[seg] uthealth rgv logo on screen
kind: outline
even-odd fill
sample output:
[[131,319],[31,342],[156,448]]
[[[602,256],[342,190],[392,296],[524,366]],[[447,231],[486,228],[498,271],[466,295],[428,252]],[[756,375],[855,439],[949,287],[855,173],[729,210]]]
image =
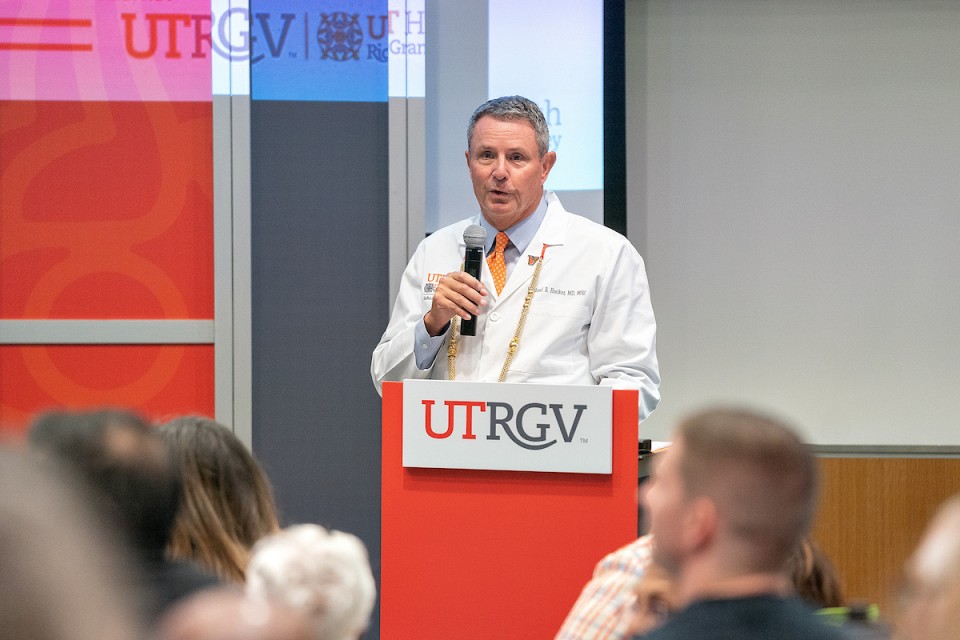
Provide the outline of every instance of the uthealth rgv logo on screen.
[[[501,434],[505,435],[517,446],[533,451],[543,450],[561,442],[569,444],[573,441],[582,416],[588,408],[585,404],[576,404],[571,407],[560,404],[528,403],[516,408],[508,402],[447,400],[443,402],[446,409],[446,425],[437,429],[434,413],[435,400],[421,400],[423,407],[425,432],[429,437],[440,440],[458,436],[464,440],[476,440],[479,432],[484,439],[494,441],[501,440]],[[474,416],[478,416],[477,424],[478,432],[474,431]],[[586,443],[586,439],[581,437],[580,442]]]

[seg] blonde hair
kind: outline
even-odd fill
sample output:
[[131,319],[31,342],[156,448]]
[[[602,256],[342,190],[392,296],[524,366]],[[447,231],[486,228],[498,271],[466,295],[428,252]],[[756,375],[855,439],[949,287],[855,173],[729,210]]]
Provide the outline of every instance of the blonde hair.
[[274,496],[267,476],[255,458],[227,427],[205,417],[189,416],[166,423],[158,429],[179,463],[182,476],[183,493],[180,507],[167,550],[168,556],[174,559],[195,561],[225,580],[237,583],[244,583],[251,548],[262,537],[277,531],[279,526]]

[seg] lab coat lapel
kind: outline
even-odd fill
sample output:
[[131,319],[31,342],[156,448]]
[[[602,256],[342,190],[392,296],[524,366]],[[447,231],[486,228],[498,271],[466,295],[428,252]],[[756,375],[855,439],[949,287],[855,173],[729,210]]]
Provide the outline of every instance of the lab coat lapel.
[[[544,219],[535,235],[508,277],[501,294],[497,296],[493,284],[493,280],[488,268],[484,267],[485,277],[484,281],[494,300],[504,300],[519,290],[520,295],[525,295],[531,279],[536,269],[536,265],[544,246],[555,247],[564,244],[566,227],[566,216],[569,215],[552,192],[546,191],[546,195],[548,207]],[[551,259],[554,253],[548,248],[544,254],[544,269]]]

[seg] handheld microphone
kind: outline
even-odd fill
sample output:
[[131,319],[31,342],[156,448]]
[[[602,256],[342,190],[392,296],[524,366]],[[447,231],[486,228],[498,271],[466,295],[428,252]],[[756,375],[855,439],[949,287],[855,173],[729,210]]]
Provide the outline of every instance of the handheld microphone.
[[[463,237],[466,247],[463,271],[480,281],[484,256],[484,246],[486,238],[486,232],[484,228],[478,225],[470,225],[464,230]],[[466,336],[475,336],[477,319],[475,315],[468,320],[461,320],[460,329],[460,334]]]

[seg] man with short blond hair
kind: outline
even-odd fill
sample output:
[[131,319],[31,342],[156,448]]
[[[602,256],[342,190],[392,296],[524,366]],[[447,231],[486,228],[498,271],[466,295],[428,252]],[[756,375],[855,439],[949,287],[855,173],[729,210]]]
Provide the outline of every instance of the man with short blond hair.
[[815,458],[799,437],[779,420],[749,410],[718,408],[698,413],[679,423],[671,446],[657,462],[642,497],[650,519],[654,560],[672,575],[681,609],[663,626],[642,637],[652,640],[724,639],[833,640],[842,637],[839,631],[820,622],[800,600],[794,597],[785,562],[810,525],[816,505],[817,473]]

